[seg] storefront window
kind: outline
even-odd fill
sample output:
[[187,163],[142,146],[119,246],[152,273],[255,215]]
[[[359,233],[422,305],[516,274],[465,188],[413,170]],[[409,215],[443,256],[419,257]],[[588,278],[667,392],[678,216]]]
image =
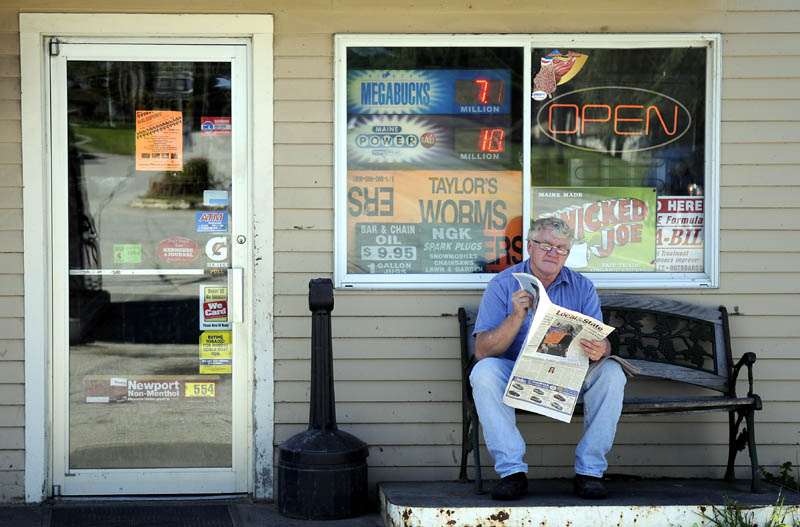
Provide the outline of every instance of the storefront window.
[[444,283],[483,283],[486,277],[522,259],[523,173],[523,46],[499,46],[475,41],[475,45],[422,47],[422,39],[414,47],[354,46],[346,48],[346,130],[338,130],[347,145],[342,150],[345,206],[336,211],[347,218],[343,226],[346,242],[337,246],[347,280],[362,284],[394,284],[401,287],[416,282],[439,288]]
[[531,114],[531,219],[557,215],[572,225],[577,239],[566,266],[591,275],[596,282],[616,279],[611,273],[642,277],[641,273],[669,274],[680,274],[681,281],[693,278],[704,280],[708,276],[706,198],[711,177],[707,158],[707,127],[708,47],[609,48],[581,47],[566,41],[557,46],[533,46],[531,57],[533,79]]
[[338,287],[391,288],[480,288],[496,273],[526,257],[523,227],[538,217],[559,216],[574,226],[577,241],[566,265],[587,274],[600,287],[717,287],[718,174],[719,35],[614,35],[546,36],[534,35],[526,37],[337,36],[336,151],[336,282]]

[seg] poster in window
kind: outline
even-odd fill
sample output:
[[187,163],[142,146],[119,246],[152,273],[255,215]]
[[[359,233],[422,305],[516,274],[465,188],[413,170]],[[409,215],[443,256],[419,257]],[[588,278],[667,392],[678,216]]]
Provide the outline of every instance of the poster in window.
[[702,272],[704,268],[704,234],[705,228],[704,201],[703,197],[691,196],[658,196],[657,227],[657,238],[656,271],[661,272]]
[[532,218],[557,217],[566,221],[573,229],[575,241],[565,265],[575,270],[585,272],[653,272],[655,268],[656,246],[656,188],[610,187],[603,188],[587,187],[532,187]]
[[347,114],[352,115],[379,114],[406,115],[433,114],[437,115],[494,114],[510,114],[510,108],[510,71],[506,69],[419,69],[411,70],[393,69],[389,70],[371,69],[367,70],[349,70],[347,78],[348,85]]
[[182,137],[183,125],[182,111],[136,111],[136,170],[143,171],[183,171]]
[[522,260],[521,218],[513,214],[522,208],[521,173],[498,171],[419,171],[348,171],[347,213],[349,229],[348,272],[378,274],[440,273],[447,274],[493,272],[500,266],[505,267]]
[[347,128],[347,204],[348,232],[347,273],[355,274],[451,274],[496,272],[522,259],[521,214],[522,205],[520,151],[511,149],[511,72],[507,69],[356,69],[348,71]]
[[232,331],[205,331],[201,333],[199,341],[199,373],[204,374],[228,374],[232,373]]
[[211,284],[200,284],[199,289],[199,328],[202,330],[231,330],[231,325],[228,309],[228,290],[227,286]]

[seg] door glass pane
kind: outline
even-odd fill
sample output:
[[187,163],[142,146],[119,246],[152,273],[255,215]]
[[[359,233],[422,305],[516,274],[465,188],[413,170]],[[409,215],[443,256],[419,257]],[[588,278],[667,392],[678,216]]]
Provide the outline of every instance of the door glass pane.
[[231,264],[229,246],[232,217],[232,160],[231,65],[227,62],[154,62],[68,61],[67,66],[69,160],[69,468],[231,467],[232,343],[228,303],[227,271]]

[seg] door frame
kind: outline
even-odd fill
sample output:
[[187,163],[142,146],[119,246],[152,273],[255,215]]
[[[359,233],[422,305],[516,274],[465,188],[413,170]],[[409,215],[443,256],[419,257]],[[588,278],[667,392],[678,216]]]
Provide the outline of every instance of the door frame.
[[273,499],[274,387],[273,356],[273,111],[273,19],[271,15],[196,15],[21,13],[19,17],[22,106],[22,128],[25,319],[25,493],[27,502],[40,502],[52,495],[53,329],[52,309],[53,301],[51,234],[49,227],[51,218],[49,139],[49,40],[54,37],[124,38],[139,41],[155,39],[177,43],[213,43],[213,39],[244,38],[248,47],[247,93],[251,117],[248,124],[249,181],[251,190],[248,238],[252,243],[251,284],[245,284],[245,298],[251,315],[249,340],[251,345],[247,352],[247,404],[248,411],[247,441],[247,490],[256,498]]
[[[235,315],[243,311],[242,322],[232,325],[232,345],[233,351],[231,416],[232,420],[231,467],[205,467],[117,468],[111,469],[95,468],[69,469],[72,402],[69,397],[73,379],[69,375],[71,359],[70,331],[68,324],[70,303],[67,298],[71,273],[67,271],[69,254],[67,220],[69,212],[68,185],[64,175],[69,172],[68,149],[68,66],[71,62],[92,61],[171,63],[217,62],[229,64],[232,83],[232,191],[230,195],[229,237],[232,242],[228,249],[232,267],[243,269],[244,282],[251,283],[250,197],[248,170],[247,46],[244,40],[208,41],[204,43],[164,43],[141,42],[120,44],[117,39],[72,38],[60,36],[58,56],[50,57],[50,122],[52,241],[53,338],[52,431],[52,483],[63,495],[134,494],[239,494],[247,492],[247,455],[249,446],[246,431],[251,424],[248,420],[249,339],[252,334],[249,308],[252,304],[245,301]],[[174,277],[178,272],[168,269],[143,269],[122,273],[132,279],[135,271],[153,277],[156,271]],[[242,292],[228,284],[229,304],[235,304],[234,297]],[[244,234],[248,240],[242,245],[233,240]],[[106,257],[104,271],[115,267]],[[135,176],[140,182],[148,178],[140,173]]]

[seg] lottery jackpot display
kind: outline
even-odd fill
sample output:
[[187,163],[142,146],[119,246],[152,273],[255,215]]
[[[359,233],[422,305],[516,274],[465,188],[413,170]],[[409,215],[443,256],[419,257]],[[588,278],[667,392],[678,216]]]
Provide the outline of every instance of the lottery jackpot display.
[[521,110],[512,104],[512,69],[487,67],[484,59],[480,68],[434,69],[349,69],[347,76],[347,273],[355,274],[448,274],[496,272],[522,259],[522,183],[520,133],[514,129],[521,123]]

